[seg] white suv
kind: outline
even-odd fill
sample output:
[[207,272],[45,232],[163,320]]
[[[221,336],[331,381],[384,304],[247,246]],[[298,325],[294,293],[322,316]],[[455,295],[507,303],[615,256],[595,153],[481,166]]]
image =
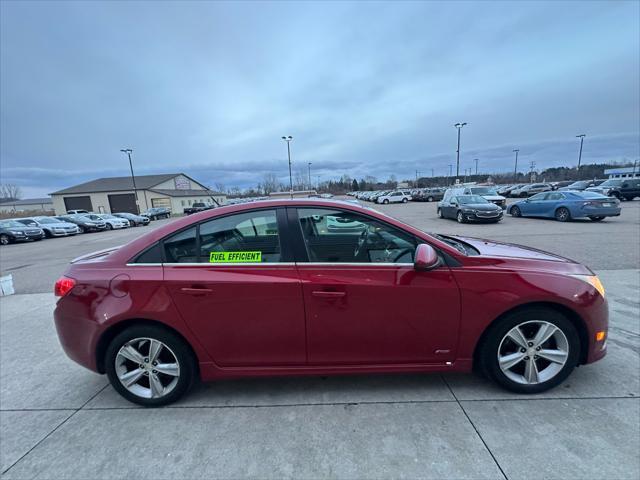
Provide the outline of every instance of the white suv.
[[399,190],[395,190],[388,193],[384,195],[379,196],[376,201],[380,204],[397,203],[406,203],[412,199],[411,195]]

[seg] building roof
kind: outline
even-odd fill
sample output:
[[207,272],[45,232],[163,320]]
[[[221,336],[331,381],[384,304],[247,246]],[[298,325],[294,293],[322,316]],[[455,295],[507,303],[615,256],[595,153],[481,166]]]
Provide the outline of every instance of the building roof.
[[149,189],[150,191],[162,194],[173,197],[185,197],[200,196],[198,197],[207,196],[216,196],[225,195],[225,194],[208,190],[184,189]]
[[[87,182],[64,189],[54,192],[51,195],[88,193],[133,190],[133,182],[129,175],[124,177],[111,177],[101,178]],[[143,190],[152,188],[152,187],[181,175],[185,176],[196,183],[200,183],[182,173],[171,173],[169,174],[145,175],[135,176],[136,186],[137,190]]]
[[39,205],[46,204],[52,204],[52,200],[49,196],[45,198],[34,198],[30,199],[10,200],[0,200],[0,206],[24,205],[28,205],[35,204]]
[[604,174],[608,175],[615,174],[633,173],[640,172],[640,166],[636,167],[632,166],[630,167],[621,167],[609,169],[604,169]]

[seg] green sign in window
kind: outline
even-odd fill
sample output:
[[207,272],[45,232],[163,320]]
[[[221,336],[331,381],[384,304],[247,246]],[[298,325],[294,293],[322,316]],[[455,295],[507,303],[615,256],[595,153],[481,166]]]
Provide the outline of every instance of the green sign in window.
[[256,263],[261,262],[261,251],[242,251],[238,252],[210,252],[210,263]]

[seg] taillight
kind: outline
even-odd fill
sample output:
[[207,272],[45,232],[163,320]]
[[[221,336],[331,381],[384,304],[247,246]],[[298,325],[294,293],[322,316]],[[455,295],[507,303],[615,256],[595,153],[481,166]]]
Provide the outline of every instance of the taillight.
[[54,291],[55,296],[63,297],[69,293],[73,289],[76,284],[76,280],[71,278],[65,277],[63,276],[56,281]]

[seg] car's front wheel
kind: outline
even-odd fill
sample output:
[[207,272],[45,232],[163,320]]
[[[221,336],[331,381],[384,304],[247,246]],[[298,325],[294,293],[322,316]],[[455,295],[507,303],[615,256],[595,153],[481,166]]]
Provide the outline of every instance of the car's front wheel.
[[571,321],[555,310],[543,308],[531,308],[508,315],[493,325],[487,333],[479,352],[479,360],[484,371],[496,382],[507,389],[519,393],[537,393],[545,391],[556,386],[566,379],[578,363],[580,352],[580,342],[578,333]]
[[0,234],[0,244],[3,245],[8,245],[11,241],[10,237],[7,235],[2,234],[1,236]]
[[150,407],[162,406],[176,401],[185,394],[193,382],[197,365],[189,347],[180,337],[161,327],[146,325],[138,325],[126,329],[115,337],[108,346],[105,357],[106,372],[112,385],[118,393],[131,402]]
[[427,197],[427,201],[429,202],[433,202],[434,198],[432,196],[428,196],[430,197]]
[[458,211],[457,215],[457,219],[458,223],[465,223],[465,218],[463,213],[461,212],[463,211]]
[[389,200],[388,199],[384,199],[383,204],[389,204]]
[[517,206],[513,206],[510,212],[513,217],[521,217],[521,211],[519,207]]
[[556,220],[560,221],[561,222],[565,222],[571,219],[571,217],[570,213],[568,209],[564,207],[561,207],[556,210],[555,215]]

